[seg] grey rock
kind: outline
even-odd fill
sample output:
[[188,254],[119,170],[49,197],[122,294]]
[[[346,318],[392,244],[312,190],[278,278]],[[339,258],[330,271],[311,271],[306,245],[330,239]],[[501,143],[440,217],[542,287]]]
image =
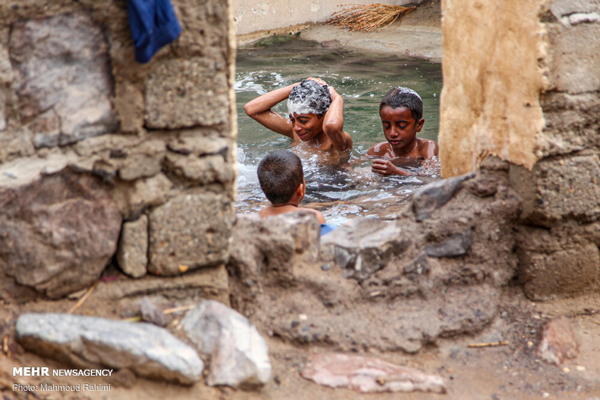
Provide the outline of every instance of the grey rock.
[[500,181],[498,177],[492,174],[479,174],[473,179],[467,181],[463,184],[468,191],[475,195],[479,197],[484,198],[492,196],[497,193]]
[[200,379],[204,366],[196,351],[163,329],[149,324],[141,323],[130,323],[99,318],[64,314],[23,314],[18,319],[16,325],[16,339],[25,348],[42,356],[58,360],[79,368],[92,368],[100,366],[118,369],[128,368],[140,377],[178,382],[182,384],[193,384]]
[[565,218],[574,218],[584,222],[592,222],[597,220],[600,216],[600,161],[598,155],[581,153],[562,159],[544,159],[535,164],[533,170],[529,171],[522,167],[512,166],[510,170],[510,179],[512,186],[523,199],[523,209],[520,217],[528,223],[540,226],[550,227],[555,225]]
[[167,144],[167,148],[173,152],[184,155],[193,154],[199,157],[206,155],[215,155],[219,154],[225,156],[228,152],[232,144],[231,140],[213,135],[203,136],[201,132],[192,131],[192,132],[185,131],[184,133],[173,139]]
[[463,232],[454,234],[449,238],[440,243],[432,244],[425,246],[424,250],[428,257],[452,257],[465,255],[470,251],[472,244],[472,236],[471,229],[468,229]]
[[153,206],[157,206],[164,203],[174,191],[174,185],[164,174],[159,174],[150,178],[140,179],[133,182],[127,182],[117,181],[111,189],[111,196],[117,204],[120,211],[126,219],[135,219],[145,210]]
[[544,114],[546,125],[544,130],[539,137],[536,154],[539,157],[546,157],[556,155],[574,154],[587,148],[597,148],[600,140],[597,134],[600,129],[600,121],[597,117],[597,111],[600,107],[600,97],[594,92],[589,92],[578,94],[572,94],[553,91],[544,96],[540,101]]
[[476,175],[473,173],[467,173],[467,174],[452,178],[439,181],[433,182],[416,191],[413,197],[413,210],[418,221],[422,221],[430,217],[434,211],[446,204],[456,193],[461,187],[463,182],[473,178]]
[[568,297],[581,294],[587,290],[591,289],[600,277],[600,252],[597,245],[582,239],[584,232],[559,229],[554,230],[554,235],[547,229],[529,227],[521,229],[517,237],[520,247],[517,252],[520,266],[519,275],[520,280],[524,287],[524,291],[528,298],[539,300],[547,300],[562,296]]
[[93,177],[83,174],[64,174],[45,177],[23,187],[0,189],[0,256],[0,269],[23,285],[30,286],[52,298],[57,298],[90,286],[98,278],[116,251],[122,217],[112,199],[106,194],[104,185]]
[[160,309],[147,297],[143,297],[140,304],[140,312],[143,320],[158,326],[164,327],[168,324],[168,319],[161,309]]
[[166,276],[178,275],[185,271],[205,267],[215,266],[225,262],[229,255],[229,242],[233,220],[232,204],[225,196],[208,192],[199,194],[182,194],[152,211],[149,220],[149,244],[149,262],[148,271],[154,274]]
[[207,379],[208,386],[225,385],[235,387],[253,385],[264,385],[270,380],[271,366],[268,356],[268,346],[257,330],[244,316],[220,303],[215,301],[201,301],[197,307],[190,311],[182,321],[183,329],[187,336],[203,354],[211,355],[210,370]]
[[60,14],[44,19],[34,19],[18,21],[12,27],[9,42],[9,52],[12,63],[19,72],[18,77],[20,108],[23,119],[32,121],[27,126],[33,132],[35,147],[50,147],[69,144],[83,139],[116,131],[118,127],[118,120],[111,106],[112,86],[107,43],[101,27],[84,10],[72,13]]
[[165,165],[166,169],[172,172],[177,176],[197,185],[206,185],[214,182],[223,183],[228,183],[232,181],[234,177],[233,167],[230,163],[226,163],[224,157],[220,155],[209,155],[202,157],[198,157],[192,154],[185,156],[183,155],[170,153],[167,156]]
[[[576,94],[596,91],[600,89],[600,43],[595,39],[600,33],[600,22],[576,24],[567,28],[549,30],[549,40],[553,45],[549,47],[550,59],[549,68],[549,78],[558,91]],[[593,19],[597,16],[590,15],[587,17]],[[575,15],[572,22],[578,22]],[[567,24],[571,24],[571,18],[569,18]]]
[[146,84],[146,127],[154,129],[171,129],[188,128],[196,126],[213,126],[219,124],[226,123],[229,115],[229,99],[227,78],[225,71],[219,70],[215,62],[207,58],[196,57],[189,59],[173,59],[162,62],[154,67],[153,72]]
[[133,149],[126,152],[122,160],[119,164],[119,175],[121,179],[131,181],[141,178],[150,177],[158,174],[161,170],[162,166],[161,164],[166,152],[166,147],[163,141],[159,140],[150,140],[141,143]]
[[396,222],[386,222],[371,218],[356,219],[338,228],[321,239],[322,257],[326,260],[332,259],[339,267],[349,269],[346,276],[351,276],[362,281],[382,268],[395,256],[399,255],[409,246],[410,240],[401,236],[401,229]]
[[404,267],[404,273],[407,275],[414,275],[416,276],[426,274],[429,272],[431,268],[425,254],[421,254],[411,262]]
[[122,229],[118,248],[116,256],[119,266],[123,272],[132,277],[137,278],[144,276],[147,272],[147,267],[148,259],[147,255],[148,247],[148,216],[142,215],[138,220],[124,223]]

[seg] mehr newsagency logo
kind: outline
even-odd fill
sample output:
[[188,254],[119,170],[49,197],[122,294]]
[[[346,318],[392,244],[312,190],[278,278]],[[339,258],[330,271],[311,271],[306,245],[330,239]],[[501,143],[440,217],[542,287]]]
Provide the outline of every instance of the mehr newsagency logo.
[[[112,376],[113,369],[52,369],[45,367],[13,367],[13,376],[30,377],[48,377],[52,376],[67,377],[108,377]],[[13,391],[27,391],[31,392],[38,391],[58,391],[62,392],[93,391],[111,391],[111,384],[86,383],[68,384],[42,383],[38,385],[34,384],[25,384],[13,383]]]

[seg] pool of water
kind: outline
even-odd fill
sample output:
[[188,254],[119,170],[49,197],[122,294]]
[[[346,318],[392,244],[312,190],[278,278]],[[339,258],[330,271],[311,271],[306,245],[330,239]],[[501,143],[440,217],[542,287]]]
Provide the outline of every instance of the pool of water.
[[[439,178],[439,163],[435,162],[427,168],[417,165],[408,166],[416,175],[405,177],[382,177],[372,173],[370,168],[371,162],[364,157],[368,148],[377,143],[385,141],[378,112],[380,99],[392,87],[405,86],[416,90],[423,98],[425,123],[419,137],[437,140],[439,124],[439,97],[442,86],[441,65],[411,58],[403,58],[386,55],[363,54],[323,46],[317,42],[305,41],[292,36],[274,38],[238,50],[235,88],[238,117],[238,194],[236,205],[238,214],[256,212],[268,204],[258,184],[256,169],[259,162],[270,150],[289,149],[297,153],[301,151],[288,138],[270,131],[247,116],[243,109],[244,104],[264,93],[299,81],[310,76],[319,77],[335,88],[344,99],[344,129],[352,136],[354,145],[347,162],[339,166],[322,166],[314,155],[301,154],[307,185],[307,195],[303,204],[320,210],[330,224],[340,224],[359,215],[373,215],[387,219],[394,218],[396,212],[416,188]],[[287,113],[285,101],[273,109],[283,115]]]

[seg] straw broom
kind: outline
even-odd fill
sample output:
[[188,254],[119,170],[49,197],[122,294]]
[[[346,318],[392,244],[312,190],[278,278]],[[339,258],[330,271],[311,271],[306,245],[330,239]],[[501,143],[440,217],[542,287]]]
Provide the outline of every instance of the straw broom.
[[372,4],[364,5],[347,4],[352,7],[334,13],[331,18],[326,21],[329,24],[337,26],[340,28],[346,28],[351,31],[371,32],[378,29],[391,25],[399,18],[415,10],[417,7],[405,7],[376,3]]

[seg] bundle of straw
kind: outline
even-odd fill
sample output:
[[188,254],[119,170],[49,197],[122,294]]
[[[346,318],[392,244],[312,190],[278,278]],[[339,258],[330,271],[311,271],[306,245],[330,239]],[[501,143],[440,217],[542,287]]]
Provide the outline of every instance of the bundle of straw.
[[371,32],[377,29],[389,26],[399,18],[415,10],[417,7],[405,7],[376,3],[365,5],[348,4],[345,6],[354,6],[334,13],[330,19],[325,22],[342,28],[346,28],[351,31]]

